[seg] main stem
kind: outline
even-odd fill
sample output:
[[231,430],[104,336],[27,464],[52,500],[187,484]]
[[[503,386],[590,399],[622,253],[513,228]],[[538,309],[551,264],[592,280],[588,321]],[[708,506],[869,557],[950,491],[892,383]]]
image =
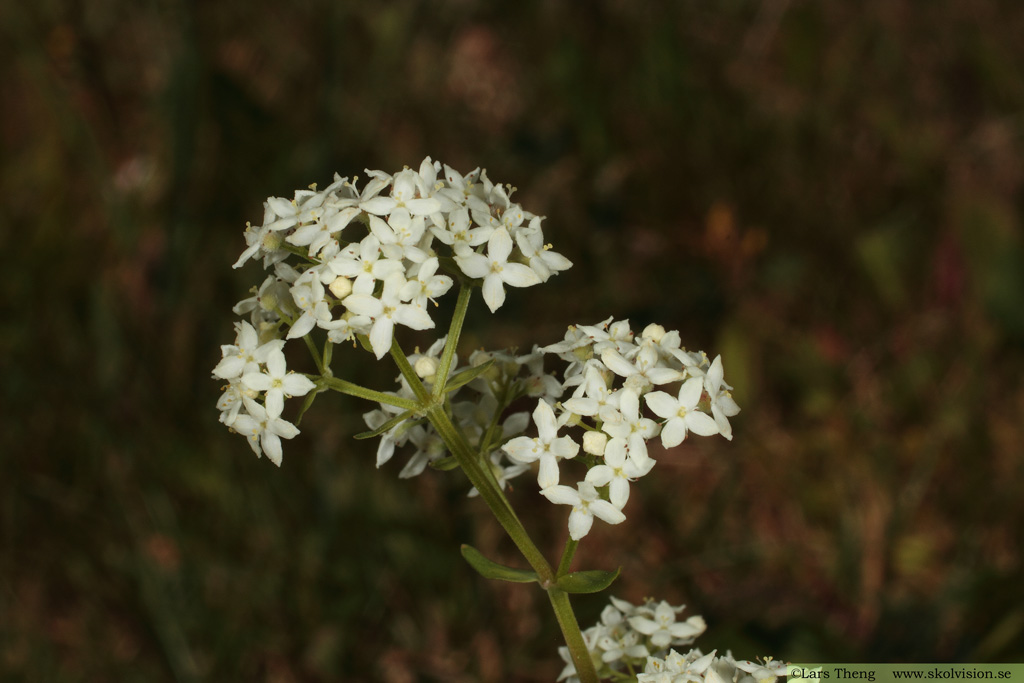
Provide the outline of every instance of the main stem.
[[461,431],[454,425],[444,408],[444,387],[469,303],[471,291],[470,287],[462,285],[433,392],[429,393],[412,370],[400,347],[393,345],[392,354],[401,371],[423,404],[426,416],[501,525],[538,576],[541,586],[546,590],[581,683],[598,683],[599,679],[571,605],[568,594],[556,587],[556,578],[567,572],[572,553],[565,555],[556,573],[532,540],[502,491],[484,470],[481,460],[469,445]]

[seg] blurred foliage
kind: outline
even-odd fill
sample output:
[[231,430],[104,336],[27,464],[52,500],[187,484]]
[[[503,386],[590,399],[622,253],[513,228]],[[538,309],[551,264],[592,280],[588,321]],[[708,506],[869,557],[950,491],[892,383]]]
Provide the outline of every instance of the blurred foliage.
[[[493,347],[559,340],[566,324],[624,317],[681,329],[687,345],[722,354],[741,406],[734,442],[690,443],[660,463],[630,500],[626,525],[599,528],[580,548],[580,568],[624,568],[612,593],[637,601],[646,595],[687,603],[713,626],[701,643],[747,656],[874,661],[1024,661],[1024,583],[1021,572],[1024,417],[1024,203],[1024,6],[1000,0],[817,2],[794,0],[652,3],[325,2],[270,4],[48,0],[0,3],[0,67],[4,81],[0,221],[2,405],[0,433],[0,681],[548,681],[558,675],[557,631],[535,586],[486,585],[458,556],[464,541],[507,563],[516,556],[452,472],[399,482],[393,465],[376,472],[372,450],[352,440],[366,406],[342,398],[317,402],[279,472],[215,422],[218,385],[209,378],[253,271],[232,271],[246,220],[260,221],[262,198],[371,168],[396,169],[431,155],[465,172],[480,164],[546,220],[550,240],[577,265],[545,286],[516,292],[496,318],[476,312],[466,343]],[[564,535],[564,517],[524,483],[514,493],[552,554]],[[370,386],[389,386],[394,371],[369,367],[353,352],[349,375]],[[583,623],[597,619],[603,597],[577,599]]]

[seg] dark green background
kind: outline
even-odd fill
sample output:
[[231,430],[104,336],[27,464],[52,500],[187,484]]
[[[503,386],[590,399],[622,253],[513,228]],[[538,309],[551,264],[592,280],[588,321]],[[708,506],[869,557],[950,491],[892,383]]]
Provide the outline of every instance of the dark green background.
[[[685,345],[721,354],[740,405],[734,440],[689,440],[634,489],[623,526],[598,525],[580,549],[581,567],[624,568],[614,595],[686,603],[712,625],[701,646],[803,661],[1023,661],[1024,653],[1020,529],[1024,527],[1024,246],[1021,221],[1024,172],[1024,6],[991,0],[825,2],[411,2],[7,2],[0,3],[2,102],[0,493],[0,681],[550,681],[560,672],[556,629],[539,590],[483,583],[457,554],[464,541],[511,563],[516,556],[455,472],[398,481],[399,461],[375,471],[373,447],[351,439],[367,406],[340,396],[317,402],[278,471],[215,421],[218,384],[209,374],[232,335],[230,307],[261,279],[256,266],[233,272],[246,220],[261,221],[263,198],[372,168],[394,171],[431,155],[465,172],[484,165],[527,209],[546,216],[546,236],[577,265],[540,288],[513,291],[496,317],[478,304],[467,332],[467,348],[555,342],[569,323],[592,323],[610,316],[681,329]],[[549,554],[561,546],[566,518],[524,478],[512,496]],[[353,351],[337,354],[336,373],[385,389],[396,373]],[[576,600],[583,622],[596,621],[603,598]]]

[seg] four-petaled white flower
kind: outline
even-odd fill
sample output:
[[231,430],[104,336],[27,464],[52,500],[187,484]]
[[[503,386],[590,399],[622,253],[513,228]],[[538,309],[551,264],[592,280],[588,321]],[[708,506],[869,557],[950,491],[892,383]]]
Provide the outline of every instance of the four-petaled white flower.
[[399,323],[416,330],[428,329],[434,327],[434,323],[427,312],[421,307],[403,302],[400,295],[406,283],[405,278],[399,273],[391,273],[384,282],[383,290],[379,298],[371,295],[354,293],[345,298],[343,302],[344,306],[357,315],[362,315],[374,320],[368,337],[374,353],[379,360],[389,352],[392,343],[394,324]]
[[655,463],[654,459],[647,458],[643,465],[628,457],[626,439],[616,438],[608,442],[604,451],[604,464],[595,466],[587,472],[586,480],[597,487],[608,486],[610,501],[620,510],[624,508],[629,496],[629,482],[648,474]]
[[240,413],[230,426],[239,433],[246,436],[252,449],[258,456],[264,454],[276,465],[280,466],[282,461],[282,448],[280,439],[290,439],[299,434],[299,430],[291,423],[280,418],[269,415],[267,410],[249,397],[243,398],[247,413]]
[[562,485],[555,485],[541,490],[541,494],[548,498],[552,503],[569,505],[573,507],[569,517],[568,527],[571,539],[577,541],[587,535],[591,528],[595,516],[610,524],[619,524],[626,519],[624,514],[610,502],[601,499],[594,485],[586,481],[577,483],[577,489]]
[[513,242],[507,230],[503,227],[494,230],[488,241],[487,255],[472,253],[455,257],[459,266],[466,275],[472,278],[483,278],[483,299],[493,313],[504,303],[505,297],[504,284],[520,288],[539,284],[541,280],[537,273],[528,266],[516,262],[509,263],[508,259],[512,252]]
[[705,413],[697,410],[704,386],[703,378],[693,377],[683,383],[676,398],[662,391],[651,392],[646,397],[647,404],[655,414],[668,420],[663,426],[661,434],[663,447],[670,448],[678,446],[686,437],[689,430],[703,436],[709,436],[719,433],[719,426],[713,418]]
[[658,604],[650,618],[642,615],[632,617],[628,619],[630,626],[639,632],[650,637],[652,644],[660,648],[668,647],[671,643],[684,644],[691,641],[706,630],[706,624],[700,616],[691,617],[684,622],[676,622],[676,614],[682,611],[684,607],[673,607],[663,600]]
[[510,459],[521,464],[529,464],[539,460],[538,484],[543,489],[556,485],[559,479],[558,461],[564,458],[574,458],[579,450],[579,445],[571,437],[565,436],[561,437],[557,436],[559,426],[551,406],[545,400],[540,400],[532,415],[538,430],[538,438],[516,437],[503,446]]
[[272,418],[276,418],[280,416],[283,410],[283,404],[286,397],[303,396],[315,388],[315,384],[303,375],[287,371],[286,360],[283,352],[279,347],[270,352],[266,361],[266,374],[258,371],[249,372],[242,376],[242,384],[249,389],[261,392],[266,392],[265,405],[267,414]]

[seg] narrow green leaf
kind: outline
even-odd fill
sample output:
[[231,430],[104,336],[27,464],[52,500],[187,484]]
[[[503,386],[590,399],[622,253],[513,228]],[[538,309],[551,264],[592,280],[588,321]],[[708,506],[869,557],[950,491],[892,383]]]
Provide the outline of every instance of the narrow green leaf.
[[372,438],[380,435],[388,431],[409,417],[415,411],[407,410],[383,424],[379,427],[373,430],[356,434],[353,438],[360,440]]
[[464,544],[461,547],[461,553],[468,563],[482,576],[486,578],[510,582],[525,583],[539,581],[536,573],[529,570],[517,569],[505,566],[492,561],[483,556],[480,552],[471,546]]
[[295,421],[296,425],[300,424],[302,418],[313,402],[319,392],[318,389],[307,393],[305,399],[298,415]]
[[464,370],[451,377],[445,388],[445,392],[450,392],[468,383],[489,369],[494,364],[495,360],[493,358],[478,366]]
[[369,352],[373,353],[373,349],[370,343],[369,339],[367,335],[358,334],[356,337],[359,343],[363,349]]
[[568,593],[595,593],[607,589],[621,573],[621,567],[613,572],[602,570],[590,570],[571,573],[557,578],[556,587]]
[[457,468],[459,465],[457,458],[453,455],[452,455],[427,463],[431,468],[440,471],[449,471]]

